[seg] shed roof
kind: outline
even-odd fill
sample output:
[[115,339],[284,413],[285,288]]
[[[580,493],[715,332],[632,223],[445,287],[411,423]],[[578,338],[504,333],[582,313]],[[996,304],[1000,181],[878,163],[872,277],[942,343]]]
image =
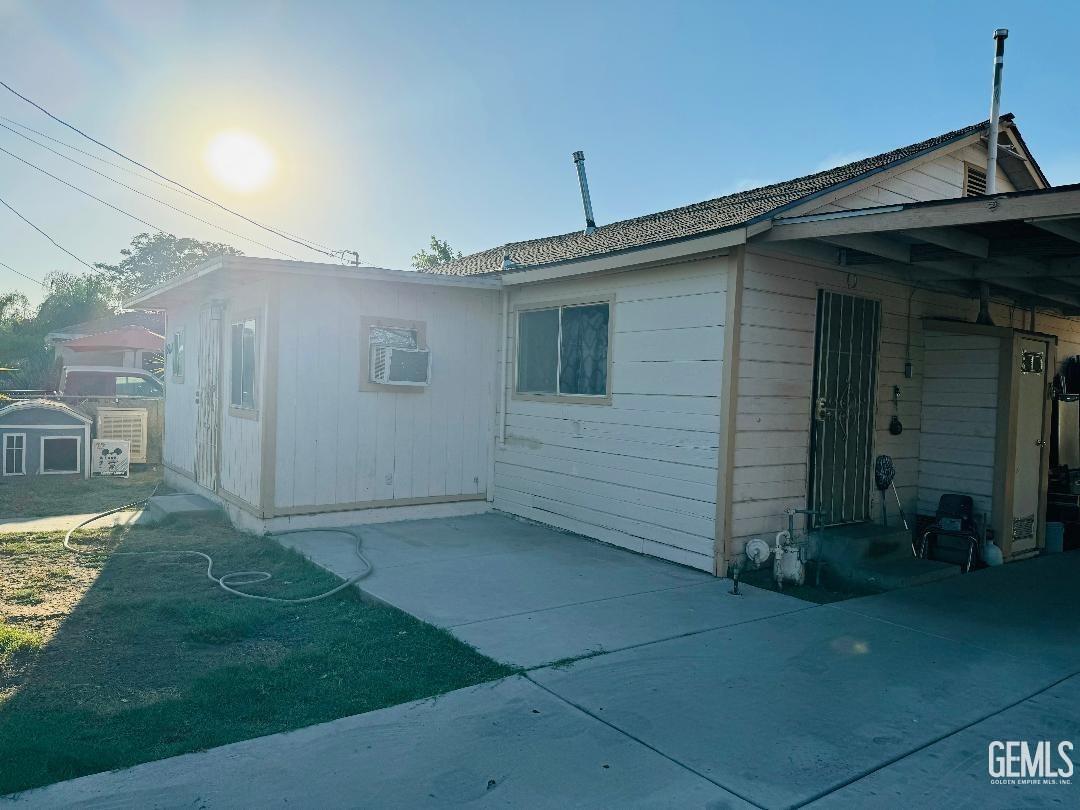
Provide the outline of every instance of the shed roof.
[[6,420],[14,418],[20,425],[32,426],[33,422],[29,421],[25,418],[35,410],[40,410],[48,413],[45,418],[51,420],[50,422],[43,421],[42,424],[55,424],[55,418],[57,414],[68,417],[82,424],[90,424],[92,420],[84,414],[62,403],[49,400],[35,399],[17,401],[0,409],[0,425]]
[[[433,268],[429,272],[457,275],[475,275],[581,259],[701,236],[751,223],[843,185],[860,180],[987,129],[990,121],[982,121],[907,146],[821,172],[681,207],[600,226],[590,234],[579,231],[544,238],[506,244]],[[1032,170],[1048,185],[1034,160],[1030,159]],[[1000,118],[1014,129],[1012,113]],[[504,258],[510,262],[510,268],[504,267]]]

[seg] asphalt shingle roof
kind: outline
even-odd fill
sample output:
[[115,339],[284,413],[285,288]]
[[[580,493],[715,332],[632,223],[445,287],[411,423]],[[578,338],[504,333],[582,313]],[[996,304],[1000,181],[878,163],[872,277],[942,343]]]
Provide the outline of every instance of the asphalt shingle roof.
[[[580,231],[538,239],[510,243],[466,256],[427,271],[455,275],[476,275],[502,271],[505,256],[515,265],[532,266],[586,258],[703,235],[741,225],[840,184],[848,182],[919,155],[988,127],[987,120],[913,144],[818,173],[677,208],[600,226],[590,235]],[[1012,121],[1012,115],[1005,115],[1001,120]]]

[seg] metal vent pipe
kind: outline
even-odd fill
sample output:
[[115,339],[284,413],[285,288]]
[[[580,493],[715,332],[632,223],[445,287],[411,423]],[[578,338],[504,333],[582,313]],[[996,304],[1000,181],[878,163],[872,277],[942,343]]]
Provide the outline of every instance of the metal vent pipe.
[[588,185],[584,163],[585,160],[583,151],[575,151],[573,154],[573,160],[576,166],[580,188],[586,223],[585,233],[590,234],[595,231],[596,227]]
[[991,109],[989,126],[988,155],[986,177],[986,195],[992,195],[996,193],[996,182],[998,143],[1000,126],[999,115],[1003,68],[1004,44],[1008,34],[1008,29],[998,29],[994,31],[995,51]]

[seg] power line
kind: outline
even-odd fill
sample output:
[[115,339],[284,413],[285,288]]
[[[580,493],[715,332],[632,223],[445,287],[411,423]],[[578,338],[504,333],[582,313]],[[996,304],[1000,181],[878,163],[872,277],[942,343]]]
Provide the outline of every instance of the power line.
[[58,243],[48,234],[24,216],[0,196],[0,205],[2,205],[31,227],[59,249],[92,271],[96,272],[96,268]]
[[88,197],[152,229],[168,235],[169,232],[123,209],[118,207],[75,185],[66,181],[42,168],[5,149],[0,146],[0,153],[4,153],[64,185],[83,194]]
[[161,179],[195,195],[202,200],[246,221],[253,225],[311,250],[336,259],[342,259],[341,252],[333,252],[321,249],[304,240],[289,236],[283,232],[263,224],[202,194],[134,159],[96,139],[50,112],[39,104],[15,90],[5,82],[0,81],[0,86],[32,106],[53,120],[111,153],[131,163]]
[[3,262],[0,262],[0,266],[30,281],[45,287],[46,286],[45,282],[34,278],[18,270]]
[[[15,127],[30,132],[58,145],[83,155],[146,182],[199,202],[205,202],[199,196],[156,179],[117,163],[108,160],[100,156],[17,121],[0,115],[0,122],[6,122],[10,127],[0,123],[1,127],[63,158],[71,161],[92,171],[94,170],[32,138],[11,128]],[[343,251],[334,251],[332,247],[315,240],[305,240],[312,244],[323,248],[332,253],[340,253]],[[252,243],[273,250],[277,250],[247,237],[241,237]],[[289,231],[278,228],[281,232],[289,236],[297,236]],[[233,233],[216,224],[215,226],[228,233]],[[277,249],[280,254],[295,258]],[[115,179],[103,174],[108,179]]]
[[[267,249],[291,259],[300,260],[294,256],[272,246],[250,238],[205,219],[144,192],[58,151],[0,122],[0,128],[5,129],[33,143],[59,157],[98,175],[126,189],[169,208],[199,222],[218,229],[237,238]],[[167,188],[164,184],[157,184]]]

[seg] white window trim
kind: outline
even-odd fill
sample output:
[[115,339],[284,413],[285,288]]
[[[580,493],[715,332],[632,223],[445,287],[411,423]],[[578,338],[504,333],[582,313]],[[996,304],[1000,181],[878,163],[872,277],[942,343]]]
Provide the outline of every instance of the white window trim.
[[[512,356],[513,370],[511,377],[513,381],[512,399],[526,401],[535,401],[571,404],[611,405],[613,388],[614,325],[615,317],[615,294],[581,298],[539,302],[515,305],[512,310],[514,339]],[[606,394],[575,394],[528,392],[519,392],[518,367],[518,353],[520,345],[520,315],[525,312],[579,307],[598,304],[608,304],[608,330]],[[556,386],[561,372],[561,336],[562,322],[560,313],[557,351],[556,376]]]
[[[19,476],[26,475],[27,433],[5,433],[2,450],[3,454],[2,464],[4,476]],[[7,443],[8,437],[15,437],[18,436],[22,438],[21,459],[21,470],[17,472],[9,472],[7,468],[7,458],[8,448]]]
[[[68,436],[41,436],[40,441],[39,466],[39,474],[44,475],[60,475],[83,474],[83,440],[81,436]],[[44,467],[45,451],[45,441],[73,439],[77,442],[76,461],[76,469],[70,470],[52,470],[46,471]]]
[[[259,413],[259,390],[261,378],[261,363],[262,319],[257,311],[252,311],[243,313],[239,313],[229,320],[229,327],[227,335],[229,360],[228,375],[228,389],[227,398],[229,415],[234,417],[257,420]],[[253,321],[255,325],[255,333],[252,382],[252,402],[250,406],[233,403],[232,398],[233,362],[235,358],[232,355],[232,329],[249,321]]]
[[[172,381],[179,383],[183,383],[185,378],[186,364],[186,328],[181,328],[173,332],[173,339],[171,347],[172,351],[172,356],[170,359],[170,366]],[[176,359],[177,349],[177,338],[179,338],[179,343],[183,348],[183,352],[178,372]]]

